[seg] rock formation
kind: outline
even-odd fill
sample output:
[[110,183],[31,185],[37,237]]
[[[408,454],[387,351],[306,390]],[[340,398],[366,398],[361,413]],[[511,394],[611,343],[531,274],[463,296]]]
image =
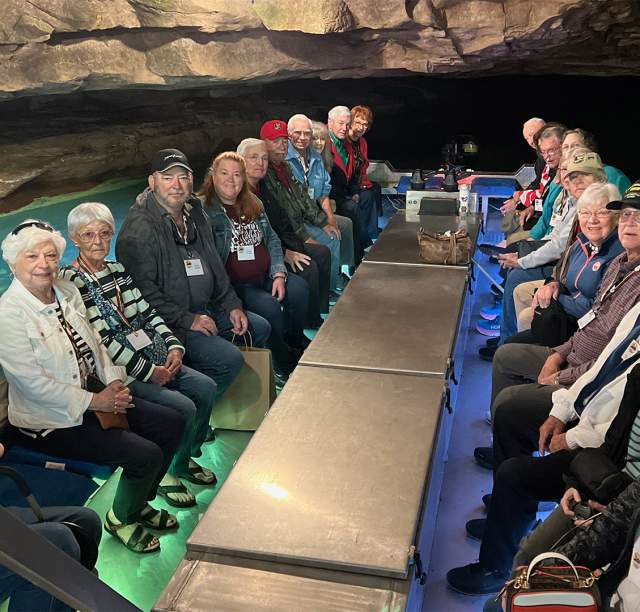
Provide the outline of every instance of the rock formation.
[[[57,117],[48,123],[16,127],[6,111],[0,121],[0,141],[6,162],[0,170],[0,199],[31,183],[87,179],[140,165],[139,160],[177,131],[193,134],[187,139],[196,151],[211,151],[211,146],[237,134],[239,124],[227,118],[221,127],[214,100],[250,96],[261,84],[313,78],[328,79],[418,75],[475,76],[506,74],[542,74],[637,75],[640,70],[640,7],[636,0],[321,0],[5,0],[0,29],[0,108],[25,110],[25,105],[40,111],[51,100],[84,95],[77,113],[71,108],[63,126]],[[160,125],[151,119],[152,91],[179,91],[200,90],[197,114],[185,122],[173,117]],[[147,106],[147,115],[132,127],[131,117],[118,115],[118,108],[99,107],[103,123],[97,115],[86,123],[86,105],[106,92],[120,92],[120,101],[142,91],[138,103]],[[136,104],[128,103],[119,108],[126,113]]]

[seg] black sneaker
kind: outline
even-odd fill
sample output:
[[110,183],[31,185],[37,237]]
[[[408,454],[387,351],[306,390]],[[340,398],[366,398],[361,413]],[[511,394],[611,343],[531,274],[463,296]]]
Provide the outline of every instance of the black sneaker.
[[499,337],[495,337],[493,338],[489,338],[485,343],[487,347],[492,347],[492,346],[497,348],[497,347],[499,343]]
[[467,535],[471,538],[475,540],[482,541],[484,533],[487,518],[481,518],[479,519],[473,519],[466,522],[465,528]]
[[492,496],[490,492],[489,494],[482,495],[482,502],[486,509],[487,508],[488,509],[490,505]]
[[502,297],[503,295],[503,291],[496,284],[492,284],[490,288],[490,290],[493,295],[497,297]]
[[490,362],[492,362],[495,354],[497,350],[497,346],[487,346],[479,348],[478,352],[481,359]]
[[474,450],[474,457],[477,463],[482,467],[486,469],[493,469],[494,465],[494,458],[493,447],[476,447]]
[[494,593],[501,590],[507,578],[507,574],[505,573],[490,570],[483,567],[478,562],[461,567],[455,568],[447,572],[446,578],[448,586],[452,589],[460,593],[468,595],[478,595]]

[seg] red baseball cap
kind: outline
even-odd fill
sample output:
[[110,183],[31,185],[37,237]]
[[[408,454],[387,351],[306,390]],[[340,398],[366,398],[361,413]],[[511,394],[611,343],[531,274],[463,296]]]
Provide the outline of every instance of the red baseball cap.
[[281,137],[288,138],[288,131],[286,122],[279,120],[270,120],[263,124],[260,130],[260,139],[265,140],[274,140]]

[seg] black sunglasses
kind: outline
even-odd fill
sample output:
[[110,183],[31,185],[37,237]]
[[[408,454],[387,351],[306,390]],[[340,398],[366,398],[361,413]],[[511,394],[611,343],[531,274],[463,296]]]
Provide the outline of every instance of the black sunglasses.
[[32,227],[36,227],[50,232],[55,232],[54,228],[48,224],[44,222],[36,221],[32,221],[28,222],[25,222],[18,225],[11,233],[13,235],[17,235],[21,231],[26,228]]

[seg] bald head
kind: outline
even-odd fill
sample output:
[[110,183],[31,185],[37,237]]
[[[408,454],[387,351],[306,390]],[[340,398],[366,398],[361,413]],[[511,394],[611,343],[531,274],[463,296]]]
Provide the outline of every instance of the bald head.
[[523,136],[531,148],[536,149],[536,144],[534,138],[537,133],[543,128],[546,122],[540,118],[535,117],[526,121],[523,125]]

